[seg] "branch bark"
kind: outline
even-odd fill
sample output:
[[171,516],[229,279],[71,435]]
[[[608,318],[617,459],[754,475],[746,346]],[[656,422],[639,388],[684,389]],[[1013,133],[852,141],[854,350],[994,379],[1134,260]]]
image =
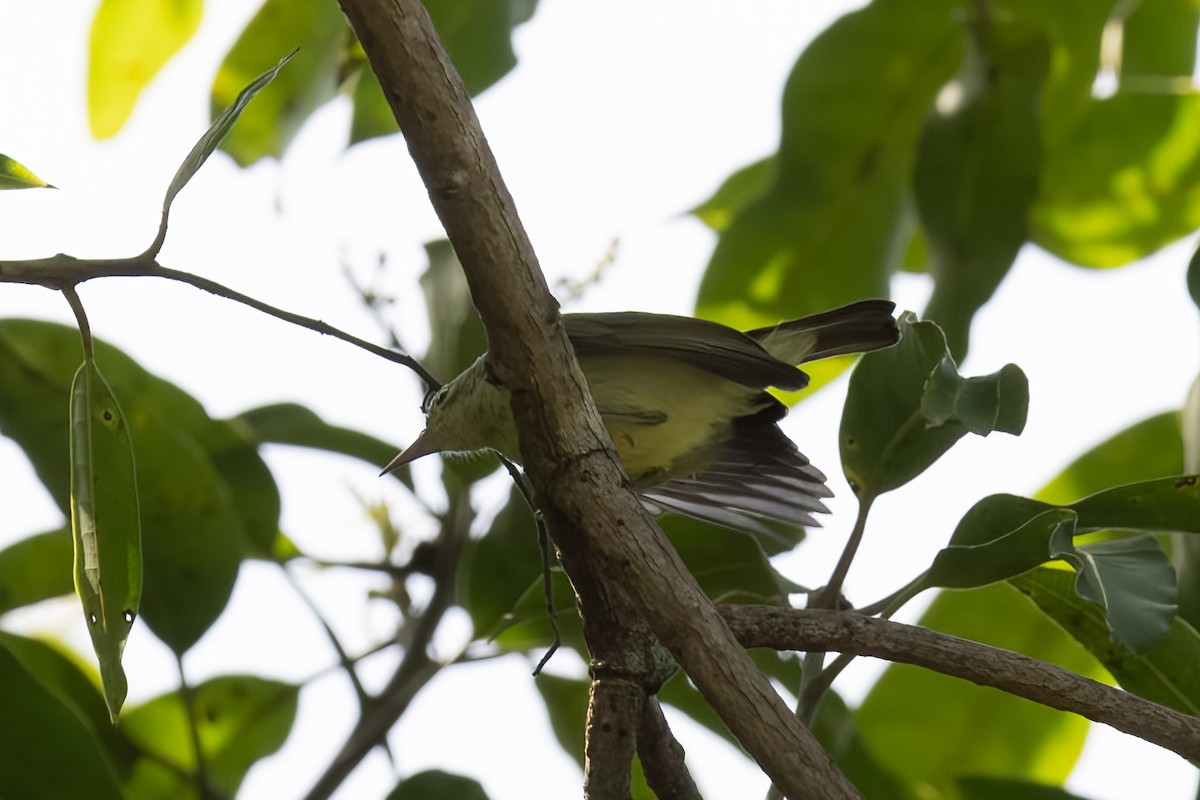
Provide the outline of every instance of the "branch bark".
[[489,366],[496,382],[511,392],[521,441],[523,461],[573,584],[578,577],[572,563],[606,564],[602,580],[618,575],[655,635],[687,671],[700,690],[774,782],[793,798],[847,798],[859,795],[756,668],[631,491],[589,395],[533,251],[465,91],[419,0],[341,0],[399,123],[434,206],[461,261],[489,337]]
[[1159,745],[1193,761],[1200,761],[1200,719],[1183,713],[1028,656],[923,628],[842,612],[731,605],[722,607],[722,613],[744,646],[782,650],[833,651],[880,658],[893,662],[911,664],[1001,690],[1060,710],[1072,712]]

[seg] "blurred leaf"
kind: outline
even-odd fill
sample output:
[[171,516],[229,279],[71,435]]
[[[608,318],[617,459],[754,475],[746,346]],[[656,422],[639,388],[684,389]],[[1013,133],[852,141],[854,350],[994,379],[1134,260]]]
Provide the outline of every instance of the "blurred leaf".
[[71,523],[74,546],[74,586],[83,608],[85,622],[99,663],[103,689],[112,721],[115,725],[129,688],[121,662],[122,653],[142,601],[143,563],[137,481],[129,420],[89,352],[74,378],[70,399]]
[[[928,784],[946,793],[958,776],[972,773],[1007,774],[1052,784],[1061,783],[1069,774],[1082,748],[1088,721],[997,691],[907,665],[892,665],[883,673],[856,713],[857,730],[880,765],[916,788]],[[1002,583],[980,589],[942,592],[923,615],[919,624],[932,629],[1020,652],[1086,675],[1098,675],[1096,663],[1079,645]]]
[[[549,647],[554,639],[545,598],[545,583],[540,574],[524,591],[511,608],[490,631],[478,632],[477,637],[486,638],[503,651],[529,653]],[[550,573],[555,612],[563,645],[574,649],[586,660],[588,651],[584,640],[581,620],[575,604],[575,596],[568,577],[561,569],[555,569]]]
[[1134,654],[1113,641],[1101,608],[1082,599],[1075,592],[1073,576],[1064,570],[1040,568],[1013,579],[1010,583],[1027,596],[1050,618],[1090,651],[1124,688],[1143,697],[1192,715],[1200,715],[1200,675],[1194,667],[1200,660],[1200,636],[1192,626],[1177,618],[1173,623],[1167,637],[1148,653]]
[[1083,266],[1110,267],[1133,262],[1200,227],[1200,138],[1200,94],[1120,93],[1088,104],[1060,139],[1048,144],[1040,192],[1032,213],[1032,240],[1060,258]]
[[[1200,537],[1184,534],[1171,534],[1171,554],[1177,577],[1179,597],[1179,616],[1195,627],[1200,626]],[[1175,439],[1175,443],[1182,441],[1184,469],[1193,473],[1200,472],[1200,377],[1192,385],[1177,420],[1180,436]]]
[[1079,796],[1068,792],[1058,787],[1035,783],[1017,778],[992,776],[974,775],[959,778],[957,782],[958,800],[1085,800]]
[[914,181],[916,200],[930,254],[929,268],[936,284],[924,316],[940,324],[957,359],[966,355],[971,317],[991,296],[1011,266],[1027,237],[1028,211],[1036,192],[1041,156],[1039,98],[1049,65],[1049,44],[1037,29],[991,16],[971,19],[966,26],[967,47],[959,83],[964,98],[952,113],[930,115],[920,139]]
[[65,527],[23,538],[0,551],[0,613],[51,598],[68,594],[73,591],[72,567],[73,547],[70,530]]
[[[7,650],[27,673],[74,712],[90,729],[90,733],[103,747],[109,761],[121,771],[132,764],[137,752],[118,727],[112,725],[106,700],[97,689],[94,669],[82,663],[78,654],[50,643],[0,631],[0,650]],[[0,795],[4,794],[0,785]]]
[[916,4],[899,0],[878,0],[842,17],[813,40],[794,66],[783,96],[783,129],[774,182],[739,212],[723,231],[702,282],[696,310],[702,315],[743,330],[836,307],[864,297],[886,296],[889,276],[901,259],[913,224],[905,198],[917,137],[930,105],[959,62],[961,47],[954,1],[936,0]]
[[772,155],[738,169],[726,178],[710,198],[688,212],[719,234],[723,232],[738,215],[758,197],[768,190],[776,175],[777,158]]
[[1143,654],[1159,643],[1169,632],[1177,610],[1175,575],[1169,560],[1155,539],[1149,535],[1101,541],[1075,547],[1069,536],[1060,529],[1056,533],[1053,554],[1069,562],[1077,572],[1076,591],[1079,596],[1104,607],[1106,620],[1116,641],[1134,653]]
[[528,507],[515,488],[509,492],[509,499],[482,537],[470,541],[463,556],[458,584],[459,596],[458,601],[471,617],[476,637],[493,634],[504,617],[509,614],[534,582],[540,583],[542,564],[535,526]]
[[1186,283],[1188,292],[1194,304],[1200,307],[1200,248],[1198,248],[1191,258],[1186,276]]
[[25,166],[7,156],[0,154],[0,190],[8,190],[34,188],[55,188],[37,176]]
[[487,795],[479,782],[468,777],[432,769],[420,772],[401,780],[384,800],[487,800]]
[[219,67],[212,86],[210,103],[213,117],[232,102],[242,88],[271,67],[281,54],[295,51],[295,56],[287,71],[281,74],[274,88],[242,116],[240,122],[220,146],[241,166],[246,167],[267,156],[279,157],[311,114],[336,94],[339,81],[339,62],[349,34],[343,14],[334,0],[266,0],[241,32]]
[[805,591],[802,587],[788,580],[772,566],[766,553],[753,537],[675,515],[661,517],[659,524],[691,573],[695,576],[701,587],[710,598],[719,603],[764,603],[774,605],[786,604],[789,594]]
[[894,347],[865,355],[852,375],[840,431],[841,455],[847,480],[858,496],[872,498],[898,487],[920,474],[969,431],[983,436],[995,430],[1017,434],[1023,429],[1028,407],[1028,383],[1020,369],[1010,364],[992,375],[970,378],[959,377],[940,330],[931,322],[918,322],[910,312],[900,316],[901,341]]
[[140,94],[163,66],[196,32],[203,13],[203,0],[102,0],[93,17],[89,42],[88,97],[89,122],[92,134],[97,139],[107,138],[118,132],[128,119]]
[[[291,729],[297,708],[298,687],[253,676],[222,676],[207,681],[194,688],[195,714],[198,738],[204,754],[208,777],[214,788],[224,795],[233,796],[254,762],[280,749]],[[188,772],[195,771],[195,758],[186,710],[178,691],[151,700],[129,711],[122,720],[122,727],[128,737],[149,755],[140,759],[126,785],[127,794],[135,797],[151,786],[161,792],[167,782],[173,780],[171,797],[187,798],[196,796],[192,778],[162,767],[161,761]]]
[[212,463],[230,493],[230,500],[242,525],[248,556],[272,560],[278,557],[282,536],[279,530],[281,503],[279,490],[272,474],[256,449],[247,439],[225,448],[210,452]]
[[1179,414],[1166,412],[1139,422],[1105,440],[1077,458],[1037,493],[1037,499],[1059,505],[1066,505],[1087,495],[1118,485],[1179,474],[1185,471],[1181,444]]
[[814,735],[839,768],[864,797],[874,800],[916,800],[917,793],[895,774],[889,771],[880,764],[863,742],[852,712],[835,692],[826,692],[821,699],[812,727]]
[[553,733],[566,754],[576,761],[580,768],[584,767],[586,721],[590,684],[589,680],[562,677],[544,673],[536,677],[534,684],[544,701]]
[[[246,466],[245,461],[258,458],[238,428],[209,418],[200,404],[183,390],[148,373],[122,352],[97,340],[93,347],[114,392],[120,397],[135,447],[146,585],[141,613],[155,633],[180,652],[188,648],[220,613],[228,599],[243,551],[257,549],[248,541],[251,528],[278,527],[267,519],[275,491],[260,468]],[[22,447],[60,507],[69,508],[68,479],[70,475],[67,410],[71,377],[82,356],[77,331],[65,326],[27,320],[0,320],[0,379],[6,390],[0,393],[0,429]],[[232,490],[228,481],[246,476],[247,468],[258,473],[259,486],[242,485]],[[230,460],[243,463],[227,477],[217,471],[217,462],[230,469]],[[251,499],[245,493],[255,491],[272,492],[271,497]]]
[[389,135],[398,132],[398,125],[377,77],[366,62],[365,57],[354,79],[351,91],[352,113],[349,144],[353,145],[372,138]]
[[[261,444],[282,444],[317,449],[342,454],[378,466],[386,464],[398,450],[396,446],[361,432],[329,424],[309,409],[297,403],[279,403],[248,410],[231,419],[231,423],[247,431],[254,442]],[[411,485],[410,480],[405,480],[406,485]]]
[[0,727],[0,795],[23,800],[59,800],[63,798],[86,798],[98,800],[119,800],[123,796],[117,785],[116,772],[100,748],[100,741],[95,731],[78,710],[68,705],[52,690],[41,683],[9,648],[10,637],[6,635],[0,637],[0,708],[4,708],[4,722]]
[[511,34],[513,29],[531,18],[536,8],[537,0],[423,0],[441,40],[462,78],[469,95],[475,96],[496,82],[516,65],[516,57],[512,49]]
[[449,241],[441,239],[425,244],[429,264],[420,281],[425,298],[431,329],[431,340],[422,362],[430,372],[445,383],[465,370],[481,356],[487,348],[487,340],[483,325],[475,309],[462,267]]
[[1122,47],[1119,76],[1121,88],[1132,90],[1146,87],[1142,84],[1145,78],[1185,78],[1190,82],[1194,72],[1196,60],[1197,28],[1200,23],[1200,11],[1195,0],[1153,0],[1136,4],[1124,22],[1121,40]]

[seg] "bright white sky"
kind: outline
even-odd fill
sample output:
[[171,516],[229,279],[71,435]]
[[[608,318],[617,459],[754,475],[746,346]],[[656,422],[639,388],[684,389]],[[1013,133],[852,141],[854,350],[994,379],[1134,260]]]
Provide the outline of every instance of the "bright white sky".
[[[622,1],[596,5],[543,0],[532,22],[517,31],[520,68],[478,101],[484,126],[549,277],[584,278],[618,237],[619,255],[600,285],[572,309],[689,312],[713,236],[681,212],[705,198],[730,171],[775,148],[782,83],[804,43],[853,3]],[[1029,373],[1033,403],[1025,435],[966,441],[913,484],[879,502],[847,594],[860,603],[878,599],[924,567],[974,500],[994,492],[1032,493],[1084,448],[1150,414],[1179,406],[1198,367],[1196,316],[1182,286],[1190,242],[1142,265],[1097,275],[1029,251],[976,322],[967,374],[989,373],[1011,360]],[[335,102],[310,123],[284,160],[243,171],[216,155],[178,198],[162,261],[371,339],[378,334],[340,273],[344,261],[369,283],[379,251],[390,254],[385,287],[400,298],[394,319],[417,353],[423,347],[424,309],[415,280],[424,264],[420,243],[442,235],[402,143],[397,137],[342,152],[349,108]],[[0,52],[0,151],[23,162],[62,191],[0,193],[4,259],[65,253],[110,258],[140,252],[154,236],[163,191],[182,157],[207,126],[208,86],[222,56],[255,7],[249,2],[209,3],[199,35],[150,87],[123,133],[100,144],[87,134],[84,93],[87,29],[95,3],[19,3],[8,9],[6,45]],[[284,399],[303,402],[328,419],[404,444],[421,429],[416,380],[379,359],[176,284],[124,279],[89,283],[81,291],[94,331],[201,398],[214,416]],[[576,794],[579,772],[552,741],[524,659],[452,669],[425,691],[391,740],[404,774],[434,766],[477,776],[495,800]],[[228,612],[185,661],[191,678],[245,671],[301,681],[334,662],[315,626],[274,570],[247,564]],[[370,466],[295,451],[271,450],[267,455],[284,491],[284,528],[307,552],[345,559],[376,557],[379,550],[354,495],[400,501]],[[292,797],[311,785],[354,718],[353,700],[339,677],[306,688],[294,735],[279,754],[250,773],[242,798]],[[1195,770],[1172,754],[1097,726],[1070,789],[1097,800],[1194,797]],[[844,382],[799,408],[787,430],[831,477],[834,515],[780,568],[802,584],[824,583],[852,522],[854,508],[837,466],[836,430]],[[0,439],[0,545],[61,522],[17,447]],[[363,650],[391,629],[384,603],[366,603],[363,576],[329,573],[304,581],[335,620],[351,651]],[[762,797],[766,781],[749,763],[679,722],[699,782],[714,797]],[[133,704],[174,684],[173,659],[141,625],[125,650]],[[43,288],[0,286],[0,314],[71,321],[63,299]],[[91,656],[74,600],[10,617],[9,624],[67,636]],[[378,752],[347,783],[340,798],[379,796],[395,779]],[[925,278],[905,277],[892,287],[901,307],[920,310],[929,291]],[[861,661],[837,685],[853,703],[882,665]],[[386,655],[370,666],[377,680],[392,661]],[[582,667],[559,656],[553,668],[568,673]],[[528,759],[529,736],[542,743],[537,761]]]

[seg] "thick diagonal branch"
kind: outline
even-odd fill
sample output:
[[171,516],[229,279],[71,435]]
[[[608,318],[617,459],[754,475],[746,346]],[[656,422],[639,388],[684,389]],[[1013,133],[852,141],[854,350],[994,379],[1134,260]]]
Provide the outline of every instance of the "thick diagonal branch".
[[497,383],[511,392],[524,462],[555,539],[572,578],[570,561],[597,561],[610,565],[609,575],[619,575],[652,630],[676,658],[744,746],[776,783],[793,798],[844,798],[858,795],[751,661],[629,489],[575,360],[536,258],[465,91],[419,0],[341,0],[397,119],[438,214],[461,261],[489,337],[491,371]]

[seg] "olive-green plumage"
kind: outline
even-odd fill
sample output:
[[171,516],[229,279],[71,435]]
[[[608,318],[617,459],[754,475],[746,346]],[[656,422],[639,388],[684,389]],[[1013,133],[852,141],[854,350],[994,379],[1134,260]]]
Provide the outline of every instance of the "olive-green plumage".
[[[807,386],[808,376],[794,365],[823,358],[878,349],[895,343],[899,336],[889,301],[870,300],[770,327],[743,332],[715,323],[686,317],[633,312],[569,314],[562,318],[595,402],[633,486],[654,510],[668,509],[740,530],[761,530],[758,518],[795,526],[816,524],[810,513],[825,510],[820,498],[830,496],[823,477],[776,425],[787,409],[766,391],[769,386],[793,391]],[[489,381],[482,358],[431,396],[426,404],[427,428],[415,442],[385,467],[385,473],[431,452],[493,450],[519,460],[517,432],[508,393]]]

